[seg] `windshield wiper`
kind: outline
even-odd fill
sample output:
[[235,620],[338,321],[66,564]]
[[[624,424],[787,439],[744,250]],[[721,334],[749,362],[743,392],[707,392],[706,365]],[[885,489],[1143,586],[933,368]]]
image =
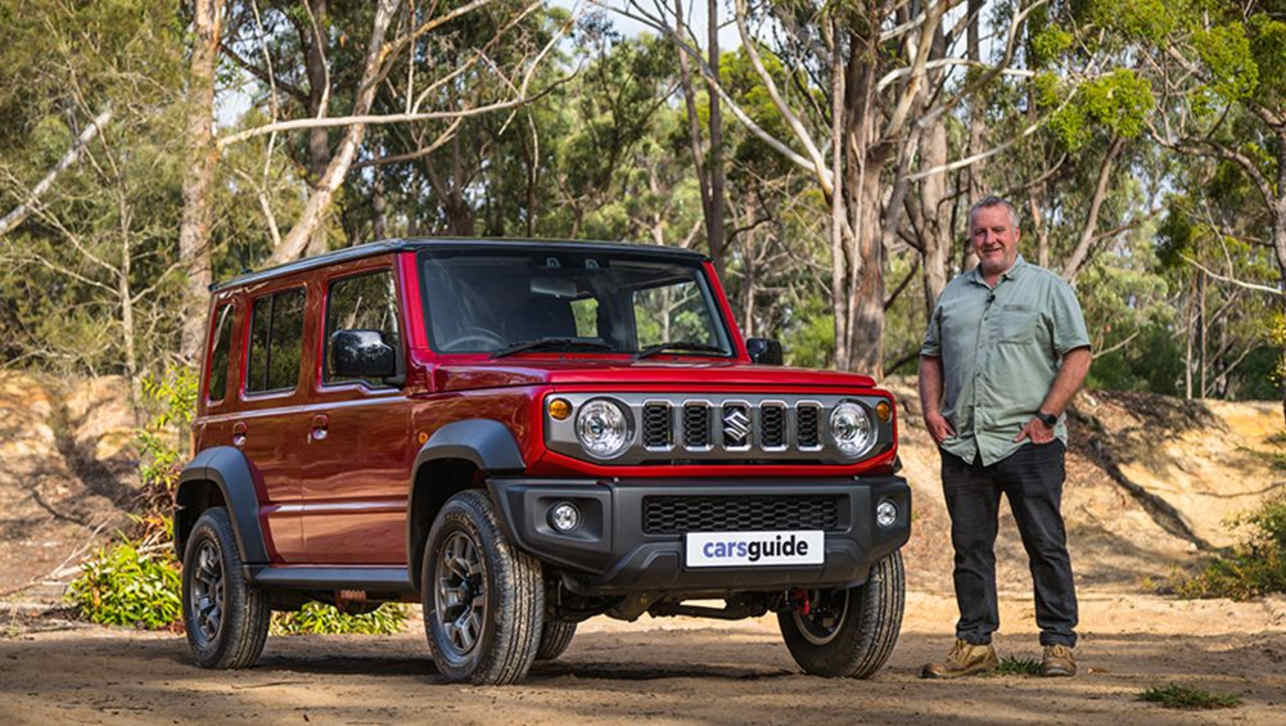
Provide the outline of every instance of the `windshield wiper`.
[[637,352],[634,357],[635,361],[661,353],[667,350],[697,352],[705,352],[726,355],[725,350],[719,347],[697,342],[681,341],[669,341],[645,347]]
[[518,342],[492,352],[490,358],[495,359],[526,351],[531,351],[543,349],[584,349],[609,351],[614,350],[614,346],[602,342],[580,338],[566,337],[545,337],[536,339]]

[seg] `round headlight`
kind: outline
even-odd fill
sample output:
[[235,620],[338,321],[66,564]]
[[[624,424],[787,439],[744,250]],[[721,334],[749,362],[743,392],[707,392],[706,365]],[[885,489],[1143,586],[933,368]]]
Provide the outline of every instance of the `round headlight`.
[[619,404],[607,399],[594,399],[583,405],[576,417],[575,429],[578,440],[587,452],[593,456],[604,459],[611,458],[620,454],[627,448],[630,442],[629,420],[625,411]]
[[860,404],[850,401],[840,402],[832,411],[829,420],[829,429],[833,442],[841,454],[848,458],[857,458],[868,452],[876,441],[876,428],[867,409]]

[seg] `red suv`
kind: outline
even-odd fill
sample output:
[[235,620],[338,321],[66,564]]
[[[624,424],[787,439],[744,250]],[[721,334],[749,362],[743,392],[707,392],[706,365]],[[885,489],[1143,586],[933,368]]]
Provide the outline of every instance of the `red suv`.
[[183,566],[184,614],[188,640],[200,666],[223,668],[250,667],[264,648],[270,613],[319,599],[353,613],[393,601],[421,602],[428,643],[438,671],[450,680],[497,684],[521,680],[535,660],[555,658],[567,647],[580,621],[599,614],[632,621],[645,613],[734,619],[776,613],[786,645],[805,672],[829,676],[869,676],[884,663],[896,642],[903,609],[904,579],[899,549],[909,536],[910,492],[898,471],[895,402],[864,375],[782,368],[780,345],[764,338],[743,341],[709,259],[681,249],[584,242],[430,239],[366,244],[239,277],[213,288],[207,349],[193,434],[194,459],[184,469],[176,496],[174,535]]

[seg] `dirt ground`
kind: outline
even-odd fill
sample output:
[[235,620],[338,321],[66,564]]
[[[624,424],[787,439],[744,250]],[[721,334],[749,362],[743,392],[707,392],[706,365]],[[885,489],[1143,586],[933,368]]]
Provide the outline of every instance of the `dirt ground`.
[[[1083,393],[1077,401],[1063,502],[1081,606],[1080,675],[1069,680],[1000,675],[948,683],[916,678],[920,664],[946,654],[956,614],[950,588],[950,547],[934,449],[921,427],[910,382],[889,382],[900,402],[901,455],[916,503],[912,539],[904,549],[909,591],[901,639],[885,669],[868,681],[827,680],[802,675],[783,646],[773,617],[733,623],[672,617],[623,623],[598,617],[584,624],[561,660],[536,666],[526,683],[505,689],[448,685],[434,673],[418,620],[398,637],[306,636],[272,638],[258,667],[240,672],[206,672],[191,665],[183,636],[92,626],[67,620],[55,607],[80,558],[125,523],[136,481],[127,386],[119,379],[56,383],[0,374],[0,703],[0,724],[245,722],[362,724],[395,722],[524,723],[582,722],[787,723],[792,722],[1135,723],[1286,723],[1286,598],[1187,601],[1155,594],[1152,584],[1200,562],[1237,539],[1225,520],[1286,486],[1280,403],[1187,402],[1131,394]],[[1011,516],[1004,515],[997,550],[1003,626],[996,643],[1002,657],[1039,658],[1029,574]],[[1172,683],[1239,696],[1242,705],[1222,711],[1175,711],[1137,700],[1143,690]]]
[[[563,659],[537,665],[525,683],[503,689],[449,685],[434,673],[418,623],[395,637],[303,636],[272,638],[258,667],[238,672],[206,672],[190,664],[182,636],[83,626],[54,630],[55,622],[8,624],[15,636],[0,639],[0,722],[11,724],[90,723],[344,723],[622,723],[644,720],[660,723],[940,723],[985,724],[1033,722],[1077,724],[1174,723],[1281,723],[1286,709],[1286,599],[1241,604],[1224,601],[1177,602],[1155,596],[1088,593],[1082,593],[1081,674],[1069,680],[997,675],[950,682],[921,680],[915,675],[920,664],[948,650],[955,602],[941,595],[911,594],[900,642],[886,667],[871,680],[829,680],[801,675],[781,641],[773,618],[718,624],[692,619],[642,619],[633,625],[598,618],[583,625]],[[1242,706],[1222,711],[1175,711],[1137,700],[1145,688],[1176,683],[1239,696]],[[1039,657],[1030,599],[1011,596],[1002,601],[1003,632],[996,640],[1001,656]]]

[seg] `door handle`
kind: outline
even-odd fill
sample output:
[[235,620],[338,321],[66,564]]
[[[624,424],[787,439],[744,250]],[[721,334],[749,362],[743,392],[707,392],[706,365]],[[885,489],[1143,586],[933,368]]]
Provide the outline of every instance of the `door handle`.
[[316,440],[321,440],[325,439],[328,433],[328,416],[324,415],[317,415],[312,418],[311,431],[311,439]]
[[232,431],[232,441],[233,445],[239,448],[245,445],[247,434],[247,425],[243,422],[238,422],[234,424]]

